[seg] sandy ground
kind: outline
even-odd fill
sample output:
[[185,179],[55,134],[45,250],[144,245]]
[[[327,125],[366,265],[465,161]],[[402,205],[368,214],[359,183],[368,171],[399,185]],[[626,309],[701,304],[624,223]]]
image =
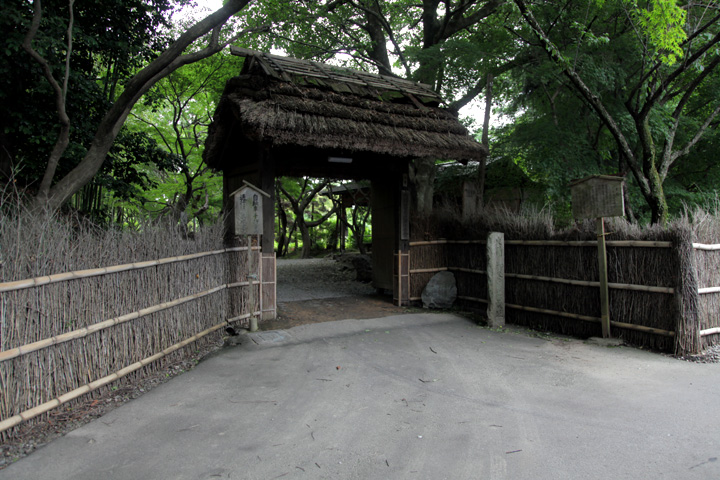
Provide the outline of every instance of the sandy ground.
[[278,259],[277,264],[278,283],[277,287],[278,303],[364,295],[375,295],[375,289],[369,284],[355,281],[355,271],[347,268],[342,264],[329,258],[315,258],[311,259]]
[[377,294],[371,284],[355,281],[355,271],[329,258],[315,258],[313,259],[278,259],[277,266],[278,283],[277,287],[278,309],[278,318],[274,321],[265,321],[260,324],[262,330],[283,329],[306,324],[339,320],[376,318],[403,313],[407,310],[393,305],[391,296]]

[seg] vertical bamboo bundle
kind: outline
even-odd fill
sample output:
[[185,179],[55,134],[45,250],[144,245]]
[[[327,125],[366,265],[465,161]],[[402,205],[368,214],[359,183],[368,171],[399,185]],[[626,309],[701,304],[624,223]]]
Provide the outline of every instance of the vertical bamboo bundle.
[[687,228],[677,228],[672,231],[674,248],[673,249],[678,269],[675,275],[675,308],[673,309],[676,319],[675,354],[682,355],[697,353],[701,346],[699,316],[699,301],[697,273],[695,261],[695,252],[692,245],[693,239],[692,231]]

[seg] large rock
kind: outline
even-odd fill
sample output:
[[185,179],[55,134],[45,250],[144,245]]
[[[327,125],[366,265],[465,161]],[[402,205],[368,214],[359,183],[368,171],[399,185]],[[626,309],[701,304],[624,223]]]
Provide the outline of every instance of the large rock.
[[444,271],[436,274],[432,277],[424,289],[421,296],[424,308],[428,308],[447,309],[451,308],[457,297],[457,289],[454,275],[450,272]]

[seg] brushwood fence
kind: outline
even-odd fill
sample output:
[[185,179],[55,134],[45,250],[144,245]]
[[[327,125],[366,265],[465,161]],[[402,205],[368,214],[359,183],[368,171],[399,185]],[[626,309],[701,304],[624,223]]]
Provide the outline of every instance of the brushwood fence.
[[[696,353],[707,345],[720,343],[720,245],[704,245],[690,242],[686,236],[669,231],[667,240],[639,241],[607,241],[608,272],[610,295],[611,334],[631,344],[684,354]],[[525,240],[505,240],[505,318],[507,322],[537,329],[585,337],[601,335],[597,241]],[[452,240],[443,239],[410,242],[410,301],[420,301],[423,288],[436,272],[447,270],[453,272],[456,278],[459,300],[469,306],[481,306],[488,303],[486,240]]]
[[7,439],[18,425],[87,394],[97,395],[110,388],[110,384],[126,376],[130,381],[151,374],[168,362],[178,361],[196,349],[219,341],[222,328],[234,322],[247,322],[249,318],[274,315],[274,255],[262,255],[255,243],[173,257],[50,275],[0,283],[0,437]]

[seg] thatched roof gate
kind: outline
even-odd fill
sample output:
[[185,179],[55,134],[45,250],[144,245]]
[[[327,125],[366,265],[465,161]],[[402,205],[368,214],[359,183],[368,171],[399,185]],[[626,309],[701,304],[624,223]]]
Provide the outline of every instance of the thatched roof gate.
[[[224,187],[226,195],[248,180],[274,196],[274,179],[280,176],[306,176],[371,180],[373,201],[373,257],[376,287],[397,290],[397,283],[393,281],[393,252],[407,250],[407,234],[409,222],[408,165],[415,158],[441,158],[461,161],[484,160],[486,149],[471,137],[453,112],[441,107],[442,99],[429,86],[389,76],[384,76],[307,61],[272,55],[233,47],[231,53],[245,58],[241,74],[228,81],[209,130],[204,157],[209,166],[224,171]],[[264,252],[272,252],[274,201],[265,202]]]

